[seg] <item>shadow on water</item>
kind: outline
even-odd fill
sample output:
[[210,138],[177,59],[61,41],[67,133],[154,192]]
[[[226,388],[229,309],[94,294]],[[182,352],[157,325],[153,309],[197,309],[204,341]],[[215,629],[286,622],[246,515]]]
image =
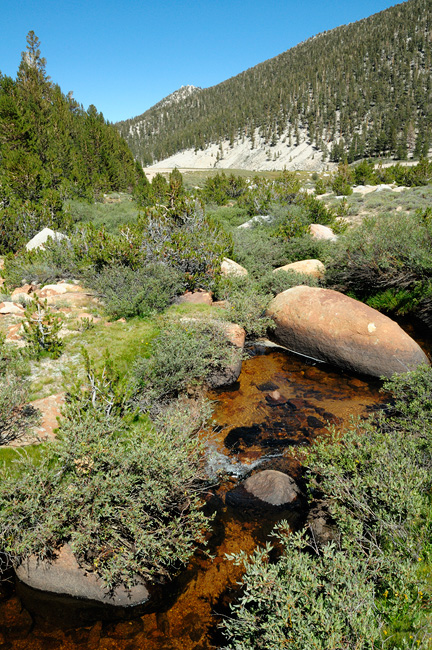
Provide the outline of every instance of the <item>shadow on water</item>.
[[[226,559],[226,554],[242,551],[249,553],[258,545],[268,541],[275,523],[285,518],[293,530],[302,526],[306,515],[305,503],[300,500],[295,508],[275,507],[253,500],[247,504],[232,497],[239,489],[239,481],[256,469],[277,469],[290,475],[302,485],[301,468],[287,453],[290,447],[309,444],[318,436],[326,435],[330,426],[344,427],[352,416],[364,416],[382,403],[385,397],[380,391],[380,382],[364,377],[341,373],[323,365],[318,365],[278,349],[255,348],[250,359],[244,362],[239,382],[226,390],[213,391],[209,395],[215,402],[214,416],[219,426],[210,446],[209,474],[223,474],[224,478],[218,488],[208,492],[205,509],[216,517],[206,553],[199,549],[189,565],[178,577],[160,591],[156,610],[144,614],[138,610],[123,612],[123,620],[113,617],[110,612],[91,623],[74,625],[73,609],[66,599],[45,600],[45,608],[41,607],[43,599],[39,592],[25,593],[21,586],[18,590],[4,583],[0,596],[0,646],[6,650],[74,650],[78,649],[111,650],[129,650],[141,648],[148,650],[209,650],[224,645],[218,629],[219,618],[228,612],[228,606],[236,592],[242,570]],[[23,601],[32,613],[23,607]]]

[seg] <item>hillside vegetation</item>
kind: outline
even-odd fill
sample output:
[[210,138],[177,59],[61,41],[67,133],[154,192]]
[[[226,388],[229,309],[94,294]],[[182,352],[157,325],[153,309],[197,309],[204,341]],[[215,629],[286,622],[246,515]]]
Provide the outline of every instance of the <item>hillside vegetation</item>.
[[141,115],[118,123],[117,127],[130,146],[136,158],[146,166],[184,150],[204,150],[211,144],[223,144],[224,149],[248,141],[251,149],[262,147],[267,149],[269,158],[276,161],[283,156],[286,149],[304,141],[333,161],[338,161],[346,156],[351,161],[369,156],[387,155],[402,159],[426,154],[429,148],[432,112],[431,95],[431,30],[432,0],[410,0],[363,20],[321,34],[216,86],[204,89],[188,87],[178,96],[178,91]]
[[30,31],[27,40],[27,50],[23,53],[16,79],[0,74],[0,253],[16,250],[19,245],[32,237],[44,226],[63,228],[68,225],[68,217],[63,208],[64,199],[73,197],[92,199],[101,196],[104,192],[131,189],[142,175],[140,167],[136,166],[128,146],[113,127],[106,122],[102,114],[92,105],[86,111],[70,94],[64,95],[59,86],[51,82],[46,72],[46,60],[41,56],[38,38]]

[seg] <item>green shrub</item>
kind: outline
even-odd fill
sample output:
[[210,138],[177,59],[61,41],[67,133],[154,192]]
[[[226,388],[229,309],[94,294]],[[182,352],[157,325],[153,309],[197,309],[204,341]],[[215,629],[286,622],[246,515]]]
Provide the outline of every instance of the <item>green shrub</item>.
[[89,279],[88,283],[103,300],[105,310],[110,318],[114,318],[140,316],[144,317],[164,310],[172,301],[175,296],[183,292],[185,288],[185,284],[178,271],[161,264],[151,264],[134,270],[125,266],[108,267]]
[[264,549],[256,550],[249,559],[244,552],[233,557],[236,563],[245,565],[245,572],[242,581],[244,587],[238,602],[232,606],[232,616],[223,620],[223,631],[230,642],[225,650],[278,650],[282,648],[326,650],[340,648],[360,650],[373,650],[380,637],[381,626],[375,615],[373,585],[368,581],[367,569],[357,558],[339,551],[332,545],[318,551],[318,558],[304,551],[312,549],[304,536],[292,532],[282,524],[276,529],[283,553],[277,562],[272,562],[270,544]]
[[271,299],[272,295],[268,293],[264,293],[258,284],[248,277],[234,277],[221,278],[218,288],[218,297],[228,302],[228,315],[229,319],[244,328],[249,337],[256,337],[265,335],[268,328],[274,327],[274,322],[266,314],[266,310]]
[[334,247],[333,259],[329,259],[326,277],[327,282],[345,291],[350,291],[363,300],[373,300],[376,305],[387,303],[389,307],[395,306],[397,310],[405,313],[409,310],[416,311],[427,319],[431,314],[426,303],[422,303],[430,296],[432,279],[432,256],[431,252],[432,226],[420,213],[411,216],[400,213],[364,220],[360,226],[350,230]]
[[280,270],[276,272],[270,271],[258,281],[258,285],[262,292],[267,294],[271,292],[274,296],[295,286],[304,285],[315,287],[319,285],[318,280],[310,275],[299,273],[292,271],[286,271]]
[[48,355],[55,359],[60,356],[64,345],[63,341],[59,337],[59,333],[63,325],[61,318],[55,315],[48,306],[46,298],[43,302],[36,296],[28,305],[25,311],[25,320],[23,321],[24,337],[28,344],[34,356],[38,358],[44,355]]
[[207,322],[184,318],[180,322],[168,324],[160,334],[152,340],[149,346],[150,358],[138,358],[133,369],[133,389],[135,396],[134,401],[143,411],[147,411],[157,401],[166,401],[187,390],[201,384],[213,372],[233,362],[233,346],[227,342],[223,324],[215,322]]
[[199,489],[204,479],[203,462],[203,445],[195,435],[196,427],[202,421],[190,404],[181,402],[172,407],[151,427],[140,421],[132,427],[116,415],[108,419],[96,411],[86,411],[78,421],[67,419],[62,421],[57,441],[45,445],[37,464],[22,454],[19,475],[3,469],[0,484],[0,546],[16,564],[33,553],[41,557],[51,557],[62,544],[69,543],[83,568],[96,572],[110,589],[121,582],[131,586],[139,575],[151,582],[166,577],[190,558],[197,542],[202,542],[208,523],[200,509]]

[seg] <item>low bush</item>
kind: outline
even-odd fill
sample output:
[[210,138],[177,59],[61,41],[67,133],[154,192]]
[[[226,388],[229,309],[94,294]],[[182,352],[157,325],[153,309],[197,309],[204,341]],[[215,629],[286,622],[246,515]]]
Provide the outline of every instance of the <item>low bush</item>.
[[432,318],[427,302],[431,293],[432,275],[432,256],[431,251],[432,227],[425,213],[419,212],[414,215],[398,213],[364,220],[361,225],[351,230],[335,245],[333,258],[328,261],[326,278],[328,283],[345,292],[350,292],[361,299],[384,309],[393,309],[404,314],[410,311],[417,313],[427,320]]
[[103,300],[105,311],[110,318],[130,317],[137,316],[146,317],[157,312],[163,311],[172,301],[175,296],[181,294],[185,288],[184,280],[178,271],[159,263],[147,265],[134,270],[128,267],[121,266],[104,268],[101,272],[90,277],[87,282]]
[[317,279],[311,276],[293,271],[286,271],[280,270],[276,272],[270,271],[259,280],[258,283],[259,288],[266,294],[270,293],[276,295],[295,286],[304,285],[316,287],[320,284]]
[[274,322],[266,314],[266,310],[272,297],[272,293],[265,293],[258,283],[248,277],[234,277],[224,278],[220,281],[217,292],[220,299],[228,301],[228,318],[232,321],[243,327],[250,338],[262,336],[266,333],[268,328],[274,327]]
[[0,547],[16,565],[32,554],[50,559],[64,543],[69,543],[82,567],[99,575],[110,590],[120,583],[131,586],[139,576],[150,582],[163,580],[189,559],[197,543],[203,542],[210,521],[202,514],[200,493],[205,482],[204,459],[204,442],[195,435],[208,419],[210,412],[207,404],[201,401],[177,400],[161,411],[153,423],[129,412],[124,384],[108,359],[99,372],[86,357],[84,382],[78,380],[67,393],[67,402],[55,441],[44,445],[36,461],[23,452],[12,468],[0,468]]
[[195,319],[184,318],[180,322],[168,323],[161,333],[153,339],[149,346],[150,358],[138,358],[133,369],[132,387],[134,394],[134,402],[141,410],[146,412],[158,401],[168,401],[190,388],[198,387],[213,372],[233,362],[233,347],[227,340],[223,327],[220,323],[199,321]]

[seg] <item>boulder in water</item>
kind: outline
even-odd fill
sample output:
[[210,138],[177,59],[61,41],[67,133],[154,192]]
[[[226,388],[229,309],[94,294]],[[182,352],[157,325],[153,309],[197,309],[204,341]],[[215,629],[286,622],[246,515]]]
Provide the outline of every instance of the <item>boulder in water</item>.
[[263,502],[276,506],[290,504],[298,498],[300,491],[294,479],[282,472],[274,470],[264,470],[254,474],[247,479],[243,484],[246,491]]
[[95,601],[103,604],[124,607],[130,607],[145,603],[150,596],[145,584],[141,581],[129,590],[120,584],[111,594],[103,582],[95,573],[86,571],[80,567],[76,558],[69,545],[65,544],[59,551],[55,560],[40,559],[35,556],[31,556],[16,568],[16,575],[26,585],[44,592]]
[[290,350],[339,367],[346,370],[381,377],[390,377],[394,374],[416,369],[421,364],[430,362],[417,343],[393,321],[376,310],[362,303],[336,291],[305,286],[297,286],[278,294],[269,305],[268,314],[276,323],[276,327],[269,335],[277,342]]

